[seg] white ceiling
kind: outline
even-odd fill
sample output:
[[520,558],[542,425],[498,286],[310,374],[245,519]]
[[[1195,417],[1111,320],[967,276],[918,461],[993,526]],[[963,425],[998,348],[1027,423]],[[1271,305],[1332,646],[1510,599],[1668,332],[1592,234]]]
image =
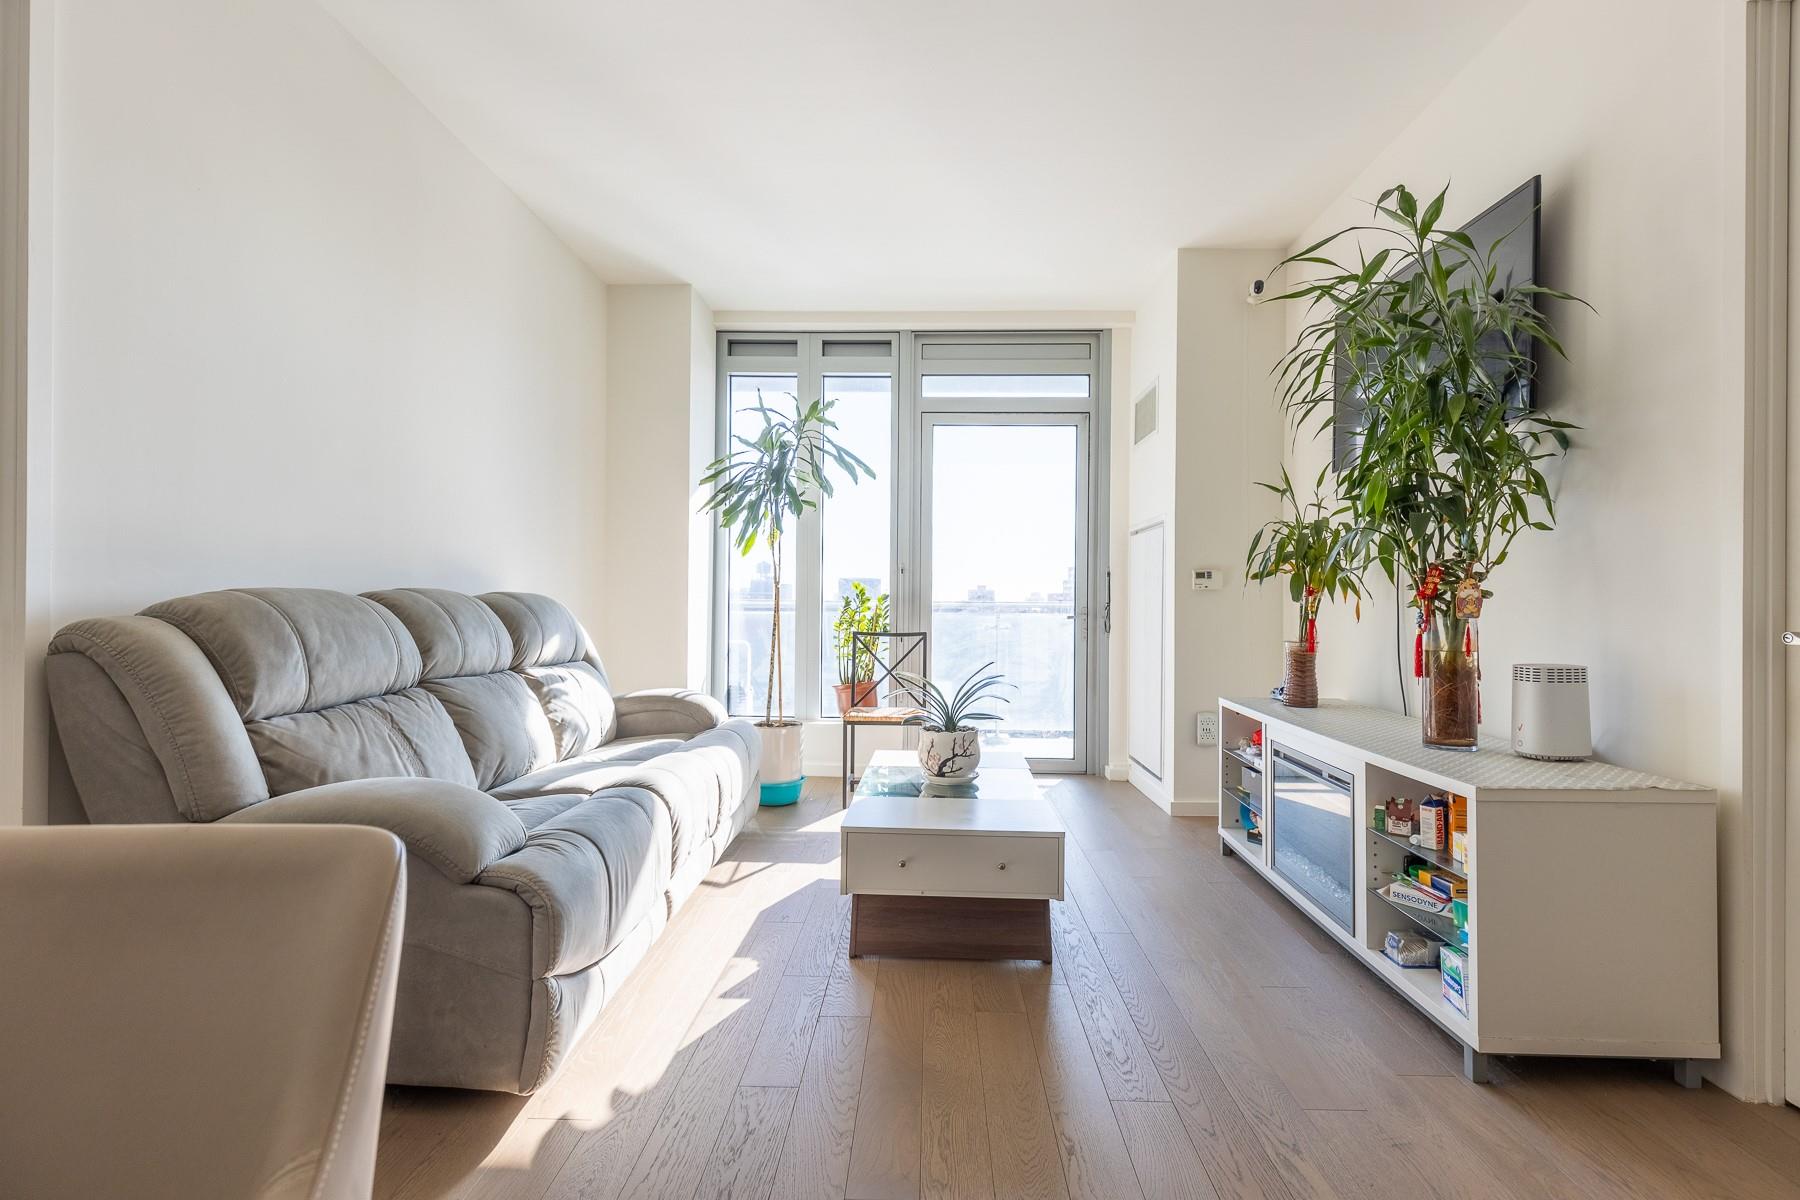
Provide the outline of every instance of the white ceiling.
[[323,0],[326,7],[608,282],[692,282],[717,310],[1134,309],[1177,246],[1281,246],[1337,193],[1522,5],[1522,0],[922,0],[904,4],[814,0]]

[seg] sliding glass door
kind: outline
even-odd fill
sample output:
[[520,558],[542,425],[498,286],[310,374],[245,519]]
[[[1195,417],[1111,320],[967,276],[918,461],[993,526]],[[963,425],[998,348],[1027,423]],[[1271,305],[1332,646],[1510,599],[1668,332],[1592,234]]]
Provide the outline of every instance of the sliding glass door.
[[949,685],[990,662],[1013,686],[1000,723],[983,744],[1021,751],[1037,770],[1085,772],[1088,620],[1088,418],[1084,414],[927,412],[921,418],[925,492],[923,554],[933,675]]

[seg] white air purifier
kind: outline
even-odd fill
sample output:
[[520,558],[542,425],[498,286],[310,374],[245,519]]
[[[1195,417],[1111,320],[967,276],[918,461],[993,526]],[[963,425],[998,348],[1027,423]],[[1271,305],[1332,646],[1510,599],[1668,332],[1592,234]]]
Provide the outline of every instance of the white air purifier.
[[1536,663],[1514,665],[1512,684],[1512,748],[1515,754],[1528,758],[1555,761],[1574,761],[1588,758],[1592,754],[1587,667],[1577,665]]

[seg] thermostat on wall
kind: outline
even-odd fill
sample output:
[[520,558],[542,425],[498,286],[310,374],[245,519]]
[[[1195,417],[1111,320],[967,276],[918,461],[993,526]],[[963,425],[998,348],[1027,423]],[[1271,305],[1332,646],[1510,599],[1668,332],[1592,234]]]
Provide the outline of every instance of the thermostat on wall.
[[1222,586],[1223,578],[1223,571],[1216,568],[1197,568],[1193,570],[1192,585],[1194,591],[1216,590]]

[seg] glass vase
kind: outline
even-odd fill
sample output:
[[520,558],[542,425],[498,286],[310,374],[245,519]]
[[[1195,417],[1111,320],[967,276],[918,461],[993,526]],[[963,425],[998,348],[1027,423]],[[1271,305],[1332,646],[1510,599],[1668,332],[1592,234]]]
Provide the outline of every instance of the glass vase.
[[1476,618],[1461,618],[1448,613],[1436,613],[1425,624],[1420,702],[1423,744],[1430,747],[1467,751],[1477,750],[1480,713],[1477,625]]
[[1316,667],[1316,654],[1299,641],[1284,642],[1283,703],[1289,708],[1317,708],[1318,690]]

